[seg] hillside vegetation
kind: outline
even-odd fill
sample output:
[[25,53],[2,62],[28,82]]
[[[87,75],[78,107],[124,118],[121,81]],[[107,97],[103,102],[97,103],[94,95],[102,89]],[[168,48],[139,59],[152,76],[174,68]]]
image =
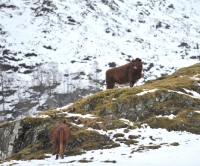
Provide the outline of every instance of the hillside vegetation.
[[36,0],[32,1],[24,0],[0,0],[0,32],[1,36],[0,49],[0,114],[0,124],[6,120],[11,121],[29,115],[34,115],[40,111],[47,110],[53,107],[62,107],[77,100],[86,95],[105,89],[105,73],[109,68],[123,65],[136,58],[142,59],[144,73],[143,77],[139,80],[138,85],[144,84],[148,79],[155,79],[161,76],[166,75],[186,66],[192,65],[200,61],[199,46],[199,37],[200,13],[199,11],[200,1],[196,0],[191,0],[187,1],[179,0],[112,0]]
[[[194,65],[189,67],[183,68],[174,73],[174,74],[163,77],[161,77],[156,80],[152,80],[148,82],[141,86],[137,86],[133,88],[124,88],[108,90],[97,93],[89,97],[76,101],[74,104],[67,108],[60,111],[67,112],[74,112],[84,114],[92,114],[98,117],[101,117],[101,121],[104,120],[104,124],[107,129],[115,128],[120,123],[114,122],[120,118],[125,118],[138,123],[139,124],[144,123],[148,123],[152,127],[159,127],[166,128],[170,130],[184,130],[195,133],[200,133],[199,126],[200,114],[194,111],[200,110],[199,96],[200,90],[200,62]],[[171,119],[164,117],[156,117],[160,115],[163,116],[173,114],[175,117]],[[144,91],[148,92],[142,95],[138,95]],[[196,98],[194,95],[192,95],[196,93],[199,95]]]
[[[109,132],[109,130],[120,128],[124,128],[124,132],[135,129],[145,123],[154,128],[166,128],[167,130],[186,131],[200,135],[200,63],[195,64],[195,65],[178,70],[174,74],[162,77],[155,80],[151,80],[140,86],[136,86],[132,88],[116,88],[114,89],[101,91],[93,95],[80,99],[73,104],[65,108],[46,110],[34,117],[27,117],[20,120],[20,130],[18,130],[18,135],[14,141],[12,146],[13,150],[12,154],[6,159],[24,159],[24,160],[40,158],[44,158],[46,153],[51,153],[52,147],[50,143],[48,135],[51,127],[55,122],[62,118],[67,118],[67,124],[70,128],[72,135],[71,141],[67,147],[66,155],[75,155],[83,153],[86,150],[100,149],[117,147],[119,144],[106,135],[102,135],[97,131],[101,130]],[[1,142],[6,140],[6,134],[1,132],[8,130],[13,130],[12,124],[16,122],[2,124],[0,127],[1,134],[4,134],[4,138],[2,138]],[[127,144],[137,144],[137,140],[132,139],[124,141]]]

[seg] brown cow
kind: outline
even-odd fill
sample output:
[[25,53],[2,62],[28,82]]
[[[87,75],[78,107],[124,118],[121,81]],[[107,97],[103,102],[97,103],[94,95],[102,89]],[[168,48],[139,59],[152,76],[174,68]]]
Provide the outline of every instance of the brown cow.
[[52,154],[55,155],[56,153],[56,159],[58,159],[58,154],[60,154],[60,156],[63,160],[64,156],[64,154],[65,148],[68,143],[70,139],[70,131],[68,127],[66,125],[66,120],[61,120],[59,121],[51,128],[50,133],[50,138],[51,142],[53,145],[53,150]]
[[113,89],[115,84],[116,83],[121,84],[125,84],[130,82],[130,88],[131,86],[132,88],[136,81],[142,77],[142,63],[141,59],[137,58],[136,59],[131,61],[130,63],[117,67],[112,68],[107,70],[106,73],[106,89]]

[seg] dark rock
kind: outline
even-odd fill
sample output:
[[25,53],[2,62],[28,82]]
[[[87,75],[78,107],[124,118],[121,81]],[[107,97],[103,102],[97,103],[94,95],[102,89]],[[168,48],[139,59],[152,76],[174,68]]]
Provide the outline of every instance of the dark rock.
[[106,108],[104,108],[100,111],[99,116],[104,117],[104,116],[109,120],[116,120],[117,119],[114,113],[110,110]]
[[47,49],[52,49],[52,47],[50,46],[42,46]]
[[193,117],[194,113],[192,112],[188,112],[187,114],[186,112],[186,117],[189,118]]
[[0,68],[2,71],[6,71],[11,69],[12,70],[15,72],[18,71],[18,67],[7,64],[1,64],[0,62]]
[[188,43],[183,42],[177,47],[183,47],[190,48],[190,45],[189,47]]
[[175,9],[173,4],[170,4],[168,7],[168,8]]
[[90,60],[91,56],[87,56],[87,57],[82,60]]
[[27,69],[32,69],[36,66],[30,66],[24,63],[22,63],[18,65]]
[[110,62],[112,63],[108,63],[109,67],[116,67],[116,63],[114,62]]
[[143,20],[139,20],[139,23],[145,23],[145,21]]
[[160,21],[158,24],[157,22],[156,29],[157,29],[162,27],[162,23]]
[[148,67],[145,67],[145,69],[142,69],[147,72],[148,71],[155,66],[154,65],[153,63],[150,63]]
[[0,4],[0,9],[3,8],[9,8],[16,9],[17,7],[13,5]]
[[37,57],[37,54],[33,53],[29,53],[25,54],[26,57],[30,57],[33,56]]
[[[13,61],[20,61],[22,59],[16,58],[15,57],[8,55],[10,56],[4,56],[4,59],[7,59]],[[13,54],[13,53],[12,52],[12,54]]]
[[10,52],[10,50],[7,49],[3,50],[2,56],[3,55],[8,55]]
[[73,60],[71,62],[72,64],[76,62],[77,61]]

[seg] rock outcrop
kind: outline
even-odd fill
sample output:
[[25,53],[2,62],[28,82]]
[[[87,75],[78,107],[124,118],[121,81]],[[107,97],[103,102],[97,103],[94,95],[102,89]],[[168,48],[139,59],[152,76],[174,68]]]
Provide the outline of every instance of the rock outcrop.
[[14,151],[13,146],[15,142],[16,139],[18,139],[19,134],[21,127],[21,121],[16,121],[14,122],[8,123],[2,127],[0,129],[0,136],[1,134],[0,141],[0,159],[4,159],[11,155],[13,152]]
[[[75,155],[84,153],[84,150],[90,150],[106,148],[112,148],[120,145],[115,142],[107,135],[101,134],[94,130],[102,130],[106,132],[110,130],[121,128],[128,130],[132,130],[136,127],[140,127],[141,124],[147,124],[153,128],[164,128],[168,130],[185,131],[200,135],[200,75],[199,73],[200,63],[199,63],[190,67],[181,69],[173,74],[168,76],[162,77],[156,80],[150,81],[143,85],[132,88],[122,88],[102,91],[88,97],[77,100],[74,104],[62,109],[53,109],[45,111],[33,117],[27,117],[17,121],[1,124],[0,129],[0,160],[9,159],[22,159],[26,160],[33,159],[41,159],[45,157],[44,153],[51,153],[52,147],[49,140],[49,131],[55,122],[64,117],[67,119],[67,126],[69,126],[72,136],[70,142],[66,148],[68,149],[67,155]],[[135,125],[127,124],[123,119],[124,119]],[[88,115],[93,117],[88,117]]]

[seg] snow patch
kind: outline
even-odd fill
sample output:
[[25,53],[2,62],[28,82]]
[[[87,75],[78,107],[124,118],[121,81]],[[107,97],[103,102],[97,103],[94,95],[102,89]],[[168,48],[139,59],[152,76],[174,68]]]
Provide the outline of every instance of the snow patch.
[[171,114],[172,115],[167,115],[161,116],[163,115],[155,116],[159,118],[162,117],[166,117],[170,119],[172,119],[176,117],[175,115]]
[[[87,166],[101,166],[106,161],[114,161],[117,163],[112,163],[112,165],[121,166],[135,165],[142,166],[146,165],[151,166],[157,166],[180,165],[185,166],[189,165],[194,166],[199,166],[199,158],[198,158],[200,151],[198,144],[200,139],[200,135],[197,135],[186,132],[174,131],[168,131],[165,129],[152,129],[147,125],[143,125],[139,128],[137,128],[126,133],[123,132],[125,128],[113,130],[106,132],[102,130],[95,130],[101,134],[105,134],[112,139],[116,141],[116,138],[112,137],[117,133],[123,133],[125,139],[129,139],[129,135],[140,136],[136,140],[139,142],[135,145],[133,144],[127,145],[121,142],[116,142],[121,145],[115,148],[109,149],[103,149],[97,150],[85,151],[84,150],[85,154],[74,156],[65,156],[65,158],[61,160],[62,159],[55,160],[55,157],[50,154],[46,154],[47,158],[40,160],[31,160],[27,161],[17,160],[12,160],[9,162],[5,162],[1,164],[2,166],[13,165],[20,166],[27,165],[31,166],[40,165],[56,166],[55,165],[61,166],[64,163],[69,165],[80,166],[80,165]],[[141,151],[137,151],[138,148],[143,147],[147,147],[150,146],[161,146],[157,149],[148,149]],[[82,159],[90,160],[92,162],[85,163],[81,163],[78,161]],[[177,142],[180,146],[172,146],[171,143]],[[87,130],[94,130],[90,128]],[[188,157],[182,157],[186,155]],[[145,155],[145,160],[143,159]]]
[[135,95],[139,96],[143,95],[147,93],[151,93],[157,91],[159,89],[154,89],[150,90],[146,89],[143,89],[143,92],[138,93]]
[[[173,92],[184,95],[194,98],[200,99],[200,94],[194,91],[186,89],[187,88],[182,88],[188,93],[179,92],[181,91],[168,90],[168,92]],[[190,94],[192,95],[189,95]]]
[[199,75],[200,77],[200,74],[196,74],[198,75],[195,75],[189,79],[196,80],[198,80],[196,81],[200,80]]

